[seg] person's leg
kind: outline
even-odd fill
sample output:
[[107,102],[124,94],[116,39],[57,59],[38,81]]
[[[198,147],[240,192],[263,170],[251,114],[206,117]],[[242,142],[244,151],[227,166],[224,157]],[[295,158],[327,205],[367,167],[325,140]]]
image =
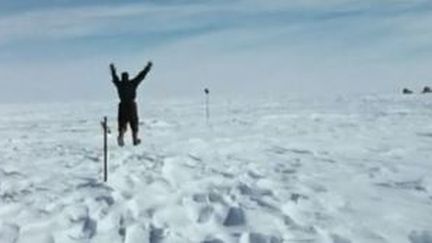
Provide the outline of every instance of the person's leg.
[[130,127],[131,125],[133,144],[136,145],[137,145],[141,143],[141,140],[138,138],[139,122],[138,114],[137,109],[137,105],[134,101],[131,105],[130,110]]
[[119,146],[124,146],[124,133],[126,132],[127,128],[127,118],[126,114],[125,105],[121,103],[119,103],[118,112],[118,131],[119,133],[117,141]]

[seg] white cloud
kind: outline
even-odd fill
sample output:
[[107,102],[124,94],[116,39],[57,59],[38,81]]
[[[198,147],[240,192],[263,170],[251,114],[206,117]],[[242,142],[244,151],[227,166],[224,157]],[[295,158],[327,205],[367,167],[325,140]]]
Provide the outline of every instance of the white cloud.
[[[18,92],[21,86],[32,86],[36,81],[31,77],[43,77],[43,81],[37,81],[42,95],[52,89],[59,90],[59,96],[74,98],[84,94],[91,97],[106,97],[98,92],[103,86],[105,96],[110,89],[106,67],[109,61],[115,61],[122,70],[137,71],[149,59],[155,60],[155,70],[142,92],[147,95],[168,92],[172,94],[186,93],[200,86],[211,86],[221,92],[249,91],[253,92],[268,91],[301,93],[334,91],[340,93],[358,91],[390,90],[405,84],[403,80],[426,80],[432,77],[428,70],[432,59],[418,51],[427,50],[432,42],[432,34],[428,31],[431,8],[425,1],[373,1],[337,0],[325,1],[310,0],[281,1],[242,0],[192,4],[161,5],[157,4],[130,4],[118,6],[96,6],[37,10],[0,17],[0,72],[10,82],[15,82],[11,90]],[[46,43],[43,47],[55,46],[52,52],[46,53],[33,46],[33,42]],[[157,46],[151,46],[147,39],[156,36],[154,41],[164,43]],[[113,44],[104,49],[108,38],[120,38]],[[1,57],[7,53],[15,58]],[[168,35],[171,39],[167,42],[162,42]],[[102,51],[87,51],[92,48]],[[76,44],[75,40],[83,40]]]
[[[323,4],[319,1],[314,0],[304,1],[274,1],[270,4],[266,1],[243,1],[230,2],[223,1],[219,4],[197,4],[175,5],[135,4],[129,4],[122,6],[86,6],[67,8],[56,8],[37,10],[31,10],[17,13],[7,16],[0,17],[0,43],[6,43],[21,40],[30,40],[34,38],[66,38],[84,36],[95,34],[109,30],[120,32],[123,27],[130,31],[138,28],[142,31],[153,30],[173,29],[187,25],[199,25],[201,21],[207,22],[219,18],[222,22],[225,16],[235,20],[236,15],[241,15],[267,14],[271,15],[274,11],[287,10],[307,12],[315,9],[328,11],[344,3],[356,1],[340,0],[334,0]],[[121,28],[113,28],[120,25]]]

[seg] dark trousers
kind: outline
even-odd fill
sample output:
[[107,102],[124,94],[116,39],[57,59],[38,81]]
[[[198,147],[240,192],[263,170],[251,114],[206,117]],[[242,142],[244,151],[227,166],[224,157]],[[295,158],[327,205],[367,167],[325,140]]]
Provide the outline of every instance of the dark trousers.
[[121,102],[119,103],[118,116],[118,127],[119,133],[123,133],[126,132],[128,123],[129,123],[133,134],[137,134],[139,125],[139,120],[137,110],[137,106],[136,102],[132,101],[133,102]]

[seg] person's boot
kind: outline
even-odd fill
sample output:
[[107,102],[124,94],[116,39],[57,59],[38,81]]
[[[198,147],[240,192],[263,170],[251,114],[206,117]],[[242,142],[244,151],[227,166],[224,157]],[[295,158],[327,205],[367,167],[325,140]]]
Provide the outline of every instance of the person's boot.
[[142,141],[138,138],[138,134],[137,133],[133,133],[133,145],[135,146],[140,144],[141,142]]
[[123,133],[119,133],[117,140],[119,146],[122,147],[124,146],[124,135]]

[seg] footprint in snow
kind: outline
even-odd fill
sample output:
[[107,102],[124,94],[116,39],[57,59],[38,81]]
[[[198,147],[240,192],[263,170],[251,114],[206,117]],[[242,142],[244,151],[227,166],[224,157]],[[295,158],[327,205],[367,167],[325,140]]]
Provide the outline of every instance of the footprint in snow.
[[206,206],[200,209],[197,221],[199,223],[207,223],[210,219],[214,212],[214,208],[211,206]]
[[164,234],[164,229],[162,228],[158,228],[152,225],[150,227],[149,243],[161,243],[163,242]]
[[233,226],[237,226],[244,225],[246,222],[245,214],[243,209],[238,207],[230,207],[228,211],[228,213],[224,221],[223,225],[229,227]]
[[281,238],[273,235],[267,235],[259,233],[251,232],[252,233],[247,233],[243,234],[240,238],[240,242],[243,243],[282,243],[283,241]]
[[203,243],[223,243],[225,242],[217,238],[209,238],[211,239],[207,239],[202,242]]

